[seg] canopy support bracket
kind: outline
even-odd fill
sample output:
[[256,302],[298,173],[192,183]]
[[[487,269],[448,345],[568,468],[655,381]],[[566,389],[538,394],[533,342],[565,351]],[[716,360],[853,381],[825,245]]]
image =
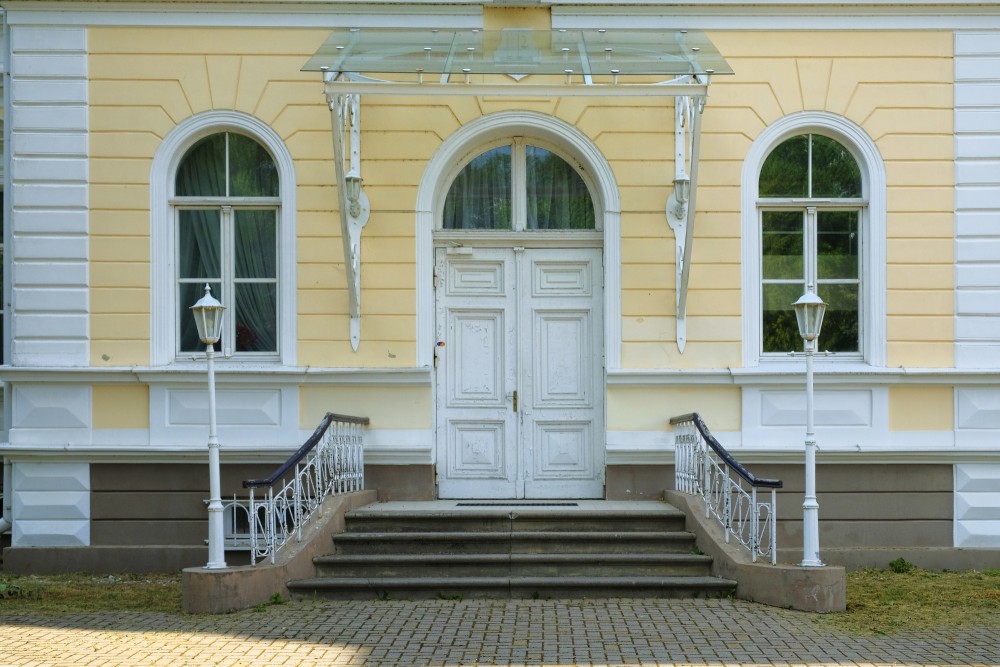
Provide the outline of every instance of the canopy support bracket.
[[[334,158],[347,290],[350,321],[350,333],[352,349],[357,352],[360,341],[361,296],[360,283],[360,252],[361,234],[370,217],[370,203],[362,188],[360,150],[360,95],[352,93],[340,94],[327,93],[327,98],[331,111],[333,130]],[[334,75],[328,74],[324,79],[331,81]]]
[[676,340],[679,351],[683,353],[687,342],[686,325],[686,309],[694,231],[695,201],[696,196],[700,141],[701,117],[705,102],[705,96],[677,96],[675,100],[675,168],[674,189],[668,199],[666,207],[666,219],[675,236],[675,246],[676,278],[675,283],[676,305]]

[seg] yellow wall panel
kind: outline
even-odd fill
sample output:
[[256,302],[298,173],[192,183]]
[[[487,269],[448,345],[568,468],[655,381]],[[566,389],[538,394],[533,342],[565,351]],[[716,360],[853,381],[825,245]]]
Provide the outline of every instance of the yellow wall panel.
[[117,159],[138,159],[143,160],[150,159],[163,138],[150,131],[135,131],[123,130],[119,132],[92,132],[89,136],[90,158],[96,160],[107,157]]
[[[123,286],[136,287],[150,287],[150,268],[148,262],[118,262],[92,263],[90,267],[90,287],[119,287]],[[95,241],[91,240],[93,246]]]
[[93,239],[90,248],[90,256],[91,262],[97,263],[105,261],[114,262],[121,258],[126,257],[135,262],[148,262],[150,249],[149,239],[139,236],[129,236],[127,237],[106,237],[99,239]]
[[92,417],[94,429],[149,429],[149,390],[147,385],[130,384],[128,385],[93,385],[92,390]]
[[698,411],[713,432],[739,431],[741,427],[741,397],[739,388],[731,386],[675,387],[627,387],[613,386],[608,388],[607,397],[608,429],[618,431],[670,431],[669,418]]
[[92,312],[90,319],[91,337],[97,340],[148,340],[150,333],[150,321],[148,312],[116,313],[100,313]]
[[923,290],[909,289],[905,291],[889,291],[887,295],[887,314],[892,315],[910,315],[914,314],[951,316],[953,312],[955,295],[951,287],[947,285],[947,289],[929,290]]
[[954,217],[951,212],[901,212],[896,214],[888,214],[887,219],[887,238],[907,237],[922,238],[954,238]]
[[150,304],[149,290],[145,288],[131,287],[117,287],[113,288],[91,287],[91,307],[96,311],[104,313],[134,313],[149,312]]
[[645,289],[626,289],[621,292],[621,308],[623,317],[645,316],[650,317],[673,317],[675,313],[675,294],[673,290],[660,289],[652,285]]
[[887,268],[887,283],[890,289],[904,288],[917,290],[936,289],[951,285],[954,277],[954,269],[951,264],[927,265],[917,263],[915,264],[890,264]]
[[150,344],[147,331],[147,335],[140,339],[128,340],[113,340],[107,339],[91,342],[91,365],[98,366],[102,365],[111,366],[139,366],[148,364]]
[[[921,264],[925,265],[944,264],[949,264],[953,263],[954,244],[950,239],[932,238],[918,238],[916,239],[892,239],[887,248],[887,259],[889,264]],[[890,288],[900,286],[889,284]],[[951,281],[945,283],[950,285]]]
[[675,282],[675,271],[673,266],[654,264],[624,264],[621,269],[621,283],[623,289],[643,289],[649,287],[673,289]]
[[715,289],[716,290],[693,291],[689,292],[688,303],[688,316],[735,316],[740,312],[741,296],[739,289],[731,289],[727,290]]
[[90,184],[117,185],[122,184],[139,185],[143,187],[143,191],[148,194],[149,175],[151,166],[151,160],[144,158],[135,159],[121,158],[105,158],[92,161],[92,167],[90,171]]
[[892,367],[902,366],[907,367],[946,368],[954,366],[954,345],[952,341],[937,342],[925,340],[917,341],[898,341],[890,340],[887,345],[887,366]]
[[932,341],[944,342],[953,340],[954,330],[954,322],[951,316],[940,316],[936,317],[927,315],[913,316],[889,315],[887,319],[888,339],[892,341]]
[[91,212],[90,221],[90,231],[92,236],[139,236],[144,238],[148,241],[150,222],[148,211],[116,210],[100,210]]
[[949,431],[954,429],[954,402],[953,389],[947,386],[919,387],[889,386],[889,426],[891,431]]
[[313,428],[326,412],[370,417],[370,429],[428,429],[432,426],[431,416],[433,412],[431,397],[430,386],[359,385],[346,385],[337,387],[318,385],[304,385],[299,387],[301,428]]

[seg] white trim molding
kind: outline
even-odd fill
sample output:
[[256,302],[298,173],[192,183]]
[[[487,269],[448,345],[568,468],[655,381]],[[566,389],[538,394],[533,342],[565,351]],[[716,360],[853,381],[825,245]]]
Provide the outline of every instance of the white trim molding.
[[621,206],[617,183],[606,159],[590,138],[568,123],[552,116],[528,111],[505,111],[481,116],[456,131],[441,145],[429,161],[418,190],[416,203],[417,365],[423,368],[433,364],[434,338],[433,263],[434,231],[438,226],[445,196],[457,164],[471,152],[492,141],[506,137],[521,136],[537,138],[559,147],[564,154],[579,162],[590,181],[604,235],[604,284],[605,362],[607,369],[620,367],[621,329],[620,284],[621,240],[620,230]]
[[783,141],[797,134],[810,133],[825,135],[842,143],[858,161],[862,176],[864,194],[869,204],[863,213],[862,236],[863,240],[862,313],[861,343],[865,362],[872,367],[884,366],[886,357],[886,177],[883,159],[874,142],[864,130],[846,118],[831,113],[810,111],[788,115],[765,129],[753,142],[744,160],[741,179],[742,293],[743,327],[743,366],[748,367],[785,363],[784,359],[760,361],[761,325],[760,319],[761,251],[758,206],[759,173],[764,161],[773,149]]
[[154,155],[150,177],[151,205],[151,303],[152,317],[151,366],[174,365],[177,355],[176,331],[175,246],[175,227],[170,201],[174,191],[174,178],[178,165],[188,149],[199,140],[211,134],[228,130],[248,134],[263,144],[275,161],[279,177],[279,242],[278,296],[279,353],[282,365],[294,366],[296,362],[297,322],[296,291],[296,230],[295,169],[290,153],[277,133],[262,121],[250,115],[234,111],[209,111],[194,115],[181,122],[166,136]]

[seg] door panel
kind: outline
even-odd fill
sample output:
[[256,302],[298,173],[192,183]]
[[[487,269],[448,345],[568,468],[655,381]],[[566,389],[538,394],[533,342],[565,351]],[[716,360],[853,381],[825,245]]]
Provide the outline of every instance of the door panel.
[[439,495],[444,498],[602,497],[604,472],[603,337],[600,249],[562,249],[460,248],[436,251],[436,304],[438,337],[437,412]]

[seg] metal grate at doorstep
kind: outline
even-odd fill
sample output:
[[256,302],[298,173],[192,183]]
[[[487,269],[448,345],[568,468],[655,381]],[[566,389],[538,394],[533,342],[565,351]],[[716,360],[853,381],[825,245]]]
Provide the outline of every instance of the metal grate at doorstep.
[[455,505],[461,507],[577,507],[579,503],[571,502],[529,502],[525,503],[515,502],[460,502]]

